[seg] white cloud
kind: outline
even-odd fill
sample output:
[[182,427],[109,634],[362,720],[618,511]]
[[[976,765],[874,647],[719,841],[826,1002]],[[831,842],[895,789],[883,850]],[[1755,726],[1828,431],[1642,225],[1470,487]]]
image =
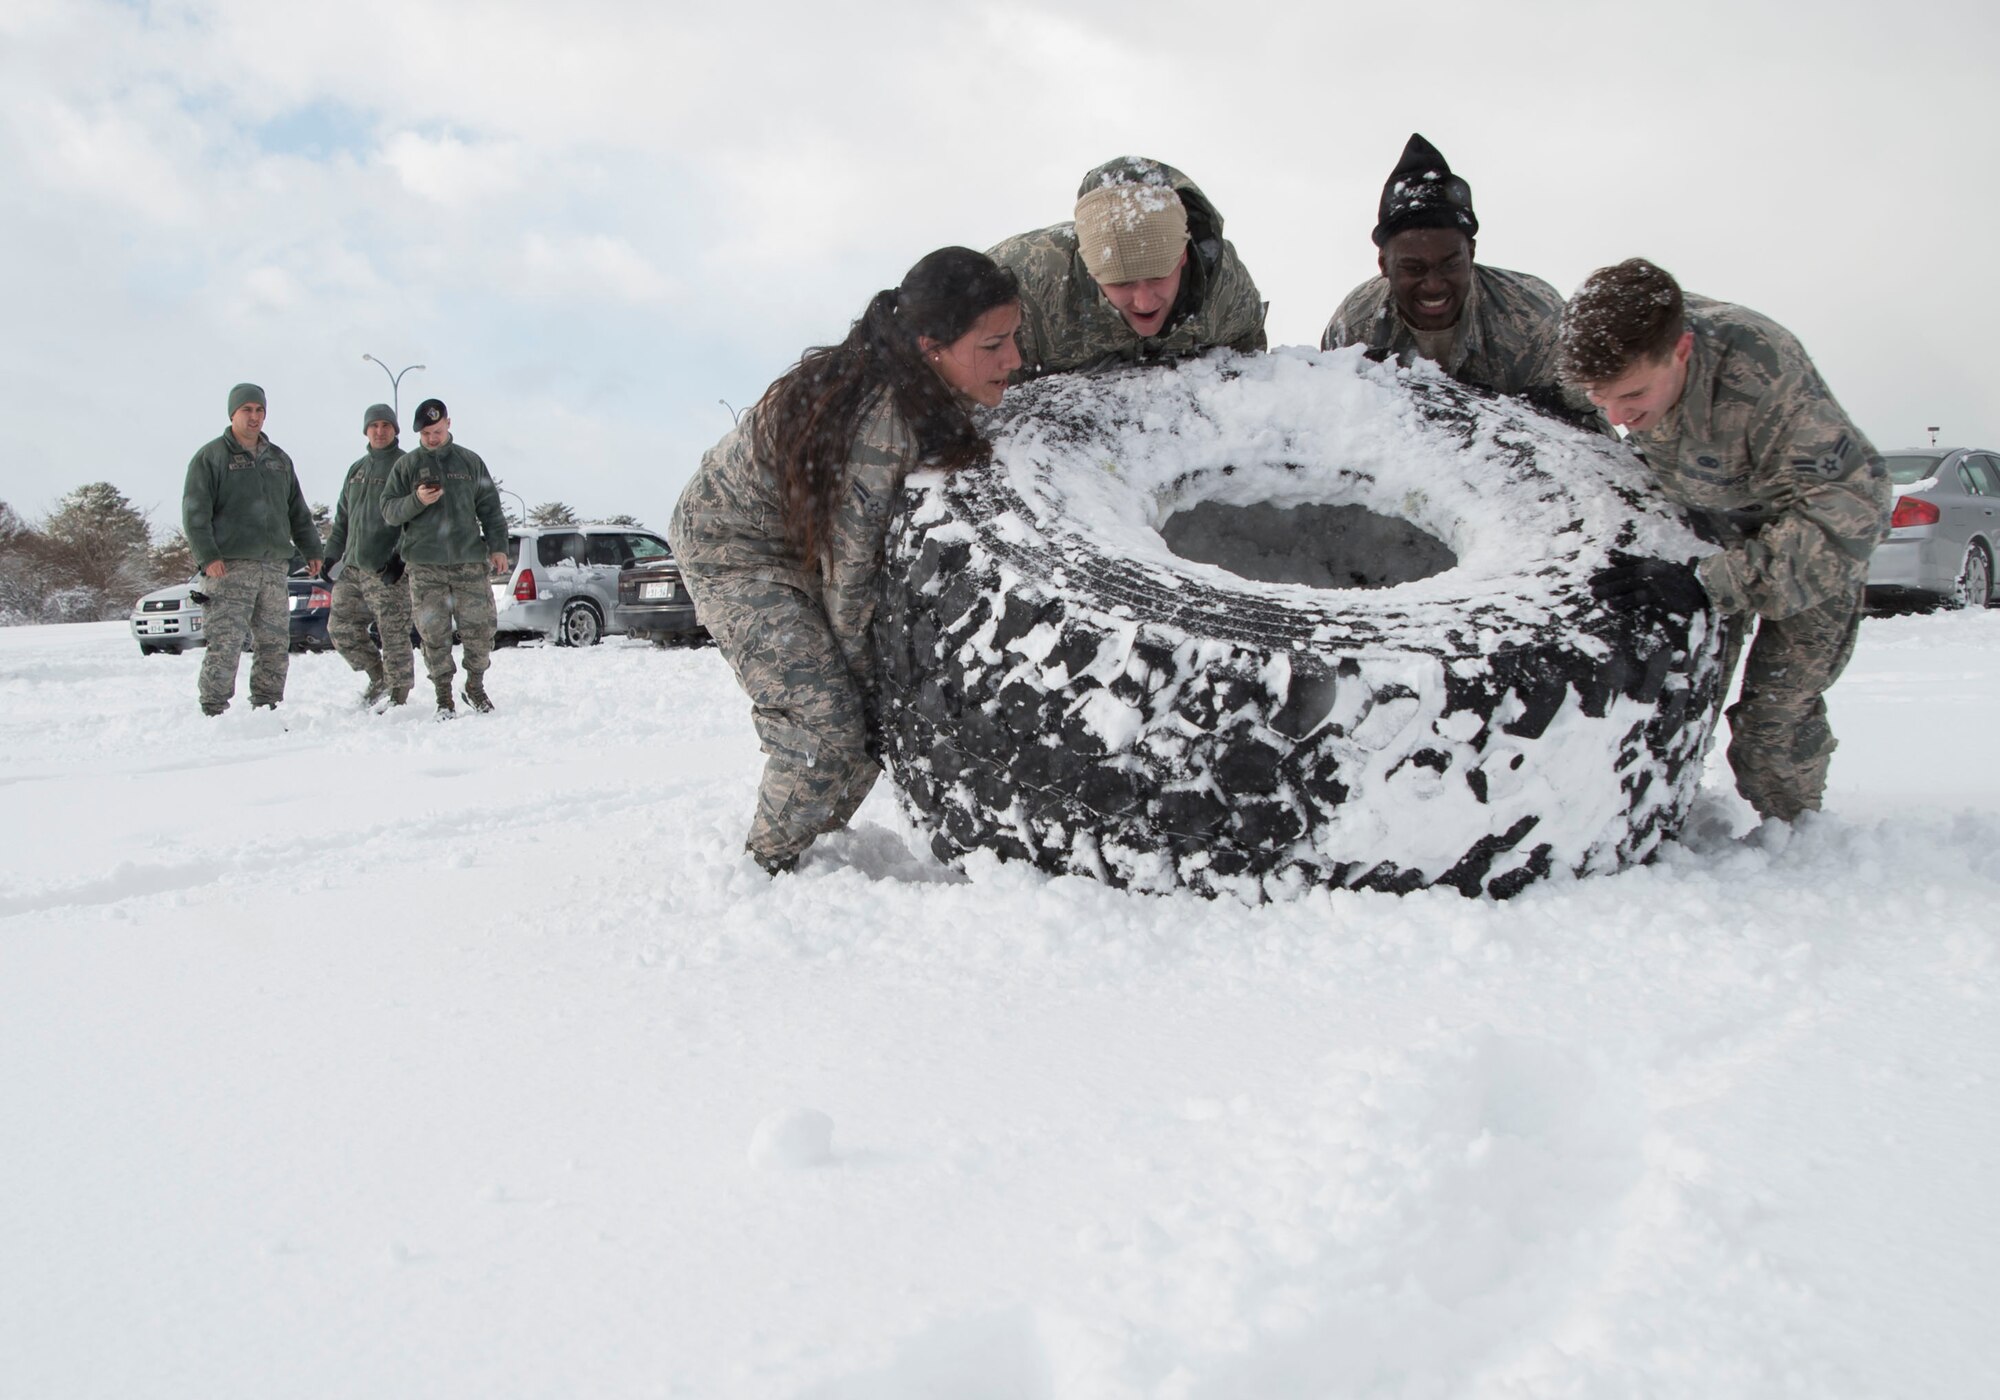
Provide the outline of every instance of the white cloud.
[[523,239],[508,285],[518,295],[548,299],[572,298],[642,305],[666,301],[677,294],[677,284],[652,265],[624,238],[596,234],[556,238],[533,232]]
[[515,192],[524,185],[526,160],[520,146],[510,142],[467,142],[450,133],[434,137],[401,130],[383,143],[380,160],[397,176],[403,190],[430,203],[449,208],[467,205]]

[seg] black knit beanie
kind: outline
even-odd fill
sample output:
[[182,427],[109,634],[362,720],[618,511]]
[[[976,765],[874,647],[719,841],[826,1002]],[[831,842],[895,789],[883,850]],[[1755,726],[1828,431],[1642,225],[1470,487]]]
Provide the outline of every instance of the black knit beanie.
[[1453,174],[1441,153],[1419,134],[1412,134],[1398,163],[1383,188],[1373,240],[1379,248],[1394,234],[1410,229],[1456,229],[1471,237],[1477,236],[1478,221],[1472,207],[1469,183]]

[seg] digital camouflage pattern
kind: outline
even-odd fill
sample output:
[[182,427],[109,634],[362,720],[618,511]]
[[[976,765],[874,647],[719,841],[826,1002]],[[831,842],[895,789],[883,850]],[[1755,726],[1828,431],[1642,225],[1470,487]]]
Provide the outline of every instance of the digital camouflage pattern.
[[752,721],[767,757],[745,846],[767,863],[788,860],[803,852],[819,835],[845,826],[875,783],[880,767],[870,751],[866,702],[822,605],[805,591],[789,585],[743,575],[711,577],[692,589],[703,621],[752,702]]
[[1222,237],[1223,218],[1194,183],[1172,167],[1128,156],[1095,168],[1083,179],[1078,195],[1105,182],[1128,181],[1171,185],[1189,214],[1189,249],[1180,292],[1160,335],[1141,338],[1102,294],[1079,253],[1073,221],[1012,237],[989,250],[989,255],[1020,278],[1023,317],[1017,340],[1024,364],[1012,378],[1017,383],[1053,373],[1102,370],[1129,364],[1176,360],[1217,346],[1257,352],[1267,348],[1264,301],[1233,246]]
[[338,495],[334,518],[325,542],[325,556],[328,566],[343,557],[362,568],[380,573],[397,550],[401,527],[386,522],[382,510],[391,471],[404,454],[399,444],[378,449],[372,448],[350,466]]
[[755,408],[709,452],[676,504],[667,534],[699,614],[752,703],[753,720],[767,758],[747,847],[763,861],[780,861],[799,855],[819,835],[846,825],[880,771],[868,741],[876,671],[870,635],[888,520],[906,474],[917,463],[918,444],[885,396],[861,417],[845,471],[847,484],[821,561],[809,566],[785,536],[782,500],[775,474],[754,455]]
[[[1739,792],[1759,814],[1793,821],[1802,810],[1819,810],[1836,741],[1830,726],[1824,696],[1851,658],[1862,614],[1862,589],[1857,586],[1850,595],[1836,596],[1788,617],[1758,619],[1737,702],[1727,710],[1732,735],[1728,756]],[[1732,674],[1750,619],[1738,617],[1730,627],[1724,675]]]
[[[1556,367],[1556,353],[1564,300],[1548,283],[1529,275],[1475,263],[1473,280],[1447,352],[1436,361],[1445,372],[1461,383],[1511,395],[1561,393]],[[1395,308],[1387,278],[1378,276],[1354,288],[1339,305],[1322,334],[1322,350],[1357,345],[1394,357],[1406,366],[1424,355],[1418,336]],[[1575,406],[1586,407],[1580,396],[1574,397]]]
[[1873,551],[1886,530],[1893,492],[1880,456],[1833,398],[1798,340],[1777,324],[1747,308],[1687,295],[1687,321],[1695,337],[1684,391],[1677,406],[1651,428],[1629,438],[1665,495],[1685,507],[1724,550],[1698,565],[1702,585],[1723,611],[1782,619],[1851,592],[1864,581]]
[[1887,529],[1893,491],[1878,453],[1833,398],[1798,340],[1774,322],[1746,308],[1689,295],[1686,314],[1694,339],[1683,396],[1655,426],[1630,438],[1664,495],[1683,506],[1721,550],[1699,562],[1697,573],[1711,600],[1746,633],[1755,618],[1756,637],[1749,643],[1741,699],[1732,709],[1731,761],[1741,793],[1763,814],[1787,819],[1820,803],[1834,742],[1822,698],[1851,656],[1870,556]]
[[261,433],[255,450],[246,450],[229,430],[194,453],[185,476],[182,509],[183,531],[198,568],[220,559],[286,561],[295,553],[302,559],[322,558],[321,542],[289,456]]
[[428,677],[447,688],[456,670],[452,655],[452,636],[456,625],[468,684],[489,669],[498,617],[486,561],[474,563],[436,564],[409,564],[407,570],[415,625],[421,640]]
[[[414,660],[409,638],[413,624],[413,600],[407,575],[392,581],[350,559],[333,586],[328,633],[338,653],[352,668],[373,680],[381,679],[397,699],[406,698],[414,683]],[[370,635],[371,620],[378,635]]]
[[246,635],[254,647],[249,679],[251,703],[275,705],[283,699],[289,661],[290,623],[286,560],[244,558],[224,560],[226,572],[221,578],[202,577],[197,588],[204,596],[204,631],[207,641],[198,678],[198,698],[204,713],[216,714],[226,709],[235,692],[237,672]]
[[[438,449],[419,447],[397,459],[382,490],[381,514],[386,525],[401,527],[396,548],[407,564],[452,565],[479,563],[483,568],[489,554],[506,552],[508,531],[497,488],[482,459],[450,438]],[[420,480],[429,475],[445,489],[443,497],[427,507],[415,493]]]

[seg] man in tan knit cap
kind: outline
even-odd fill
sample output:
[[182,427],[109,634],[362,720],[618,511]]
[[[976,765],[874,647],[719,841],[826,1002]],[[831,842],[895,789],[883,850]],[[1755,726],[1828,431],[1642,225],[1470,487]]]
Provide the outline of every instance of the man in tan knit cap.
[[1125,156],[1090,171],[1080,186],[1074,221],[1010,238],[989,251],[993,258],[1016,273],[1021,285],[1023,318],[1018,337],[1023,363],[1015,382],[1059,372],[1093,371],[1137,363],[1175,360],[1219,345],[1250,352],[1265,350],[1264,303],[1232,245],[1222,238],[1223,217],[1186,175],[1156,161]]

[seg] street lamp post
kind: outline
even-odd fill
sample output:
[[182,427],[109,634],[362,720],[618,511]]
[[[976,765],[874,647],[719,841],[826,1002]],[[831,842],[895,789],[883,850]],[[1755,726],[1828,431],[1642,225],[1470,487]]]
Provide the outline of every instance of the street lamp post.
[[528,523],[528,510],[524,499],[516,492],[501,485],[497,480],[495,484],[497,490],[502,494],[513,498],[519,504],[521,513],[520,523],[524,526]]
[[377,364],[392,381],[392,411],[396,412],[398,425],[400,426],[399,386],[401,377],[412,370],[421,370],[427,367],[421,364],[406,366],[403,370],[392,373],[386,364],[369,353],[364,352],[362,359]]

